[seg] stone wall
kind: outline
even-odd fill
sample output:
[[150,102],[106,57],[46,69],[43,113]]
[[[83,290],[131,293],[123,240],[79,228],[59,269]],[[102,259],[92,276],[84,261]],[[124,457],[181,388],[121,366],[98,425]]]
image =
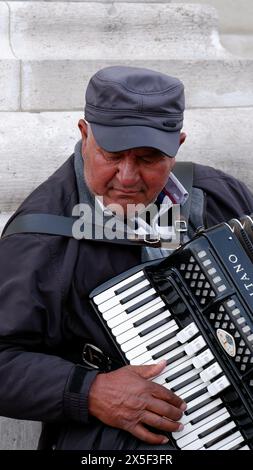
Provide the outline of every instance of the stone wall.
[[[179,77],[185,82],[187,108],[184,129],[188,137],[177,157],[181,160],[191,160],[216,166],[240,178],[253,188],[253,172],[251,162],[252,146],[253,96],[252,82],[253,72],[253,59],[251,54],[245,51],[238,57],[227,50],[225,36],[229,41],[238,34],[249,38],[251,34],[252,2],[247,0],[236,17],[235,5],[241,2],[211,0],[220,13],[220,36],[218,12],[211,6],[200,4],[140,1],[90,2],[81,0],[76,2],[10,1],[0,1],[0,153],[0,231],[8,218],[28,193],[54,171],[70,154],[78,137],[77,122],[83,115],[84,89],[91,75],[98,69],[106,65],[121,64],[150,67]],[[0,449],[28,449],[35,448],[41,424],[3,419],[0,422]],[[230,3],[229,16],[225,15],[225,6]]]

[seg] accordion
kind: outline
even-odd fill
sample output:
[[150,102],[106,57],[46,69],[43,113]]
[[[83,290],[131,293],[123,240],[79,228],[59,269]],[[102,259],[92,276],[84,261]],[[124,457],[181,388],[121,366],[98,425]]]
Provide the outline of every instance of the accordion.
[[180,421],[184,424],[184,430],[172,434],[170,440],[176,448],[183,450],[246,450],[253,449],[253,288],[253,220],[249,215],[202,231],[168,257],[140,265],[116,277],[97,288],[90,295],[91,303],[125,364],[139,365],[152,363],[162,359],[167,359],[167,366],[153,381],[172,390],[187,402],[187,409]]

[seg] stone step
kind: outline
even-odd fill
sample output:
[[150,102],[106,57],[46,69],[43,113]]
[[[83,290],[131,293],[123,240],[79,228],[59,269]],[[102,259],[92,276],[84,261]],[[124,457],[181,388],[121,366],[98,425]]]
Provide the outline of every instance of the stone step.
[[0,417],[0,434],[1,438],[0,443],[0,450],[35,450],[37,446],[39,437],[41,430],[41,424],[33,421],[29,421],[17,420]]
[[223,58],[229,56],[220,44],[217,27],[218,23],[217,13],[215,9],[209,5],[161,3],[118,3],[76,2],[14,2],[9,2],[10,14],[10,40],[14,54],[18,58],[24,60],[58,59],[81,60],[121,60],[123,56],[125,60],[161,60],[185,58],[191,59]]
[[9,34],[9,9],[7,3],[0,1],[0,42],[1,46],[0,51],[0,86],[1,90],[0,99],[0,111],[7,109],[11,111],[17,109],[20,105],[20,98],[19,94],[20,88],[20,62],[14,55],[10,45]]
[[216,107],[253,106],[253,89],[252,85],[253,69],[253,60],[226,59],[222,60],[167,60],[128,61],[124,60],[114,61],[102,60],[86,61],[66,60],[50,61],[23,61],[22,66],[21,108],[25,111],[35,111],[39,110],[50,111],[72,109],[78,110],[83,109],[84,97],[84,91],[91,76],[102,67],[118,64],[146,67],[179,77],[185,85],[187,107]]
[[[0,208],[2,213],[12,212],[29,193],[52,173],[60,164],[64,162],[73,151],[75,143],[79,138],[79,132],[76,125],[83,113],[75,112],[53,112],[49,113],[0,113],[0,141],[1,151],[4,158],[0,158]],[[184,129],[188,136],[187,140],[180,150],[177,158],[181,160],[192,161],[217,167],[237,177],[253,188],[252,145],[252,135],[253,107],[245,108],[195,109],[186,111]]]

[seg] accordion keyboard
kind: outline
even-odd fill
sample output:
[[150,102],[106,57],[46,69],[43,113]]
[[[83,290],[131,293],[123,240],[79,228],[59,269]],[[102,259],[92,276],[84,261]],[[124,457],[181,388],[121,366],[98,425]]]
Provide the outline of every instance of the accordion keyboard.
[[[239,374],[248,373],[249,378],[248,382],[253,388],[252,362],[253,336],[251,328],[242,314],[242,307],[227,279],[215,265],[208,250],[198,246],[183,255],[184,262],[177,256],[177,268],[170,269],[162,264],[161,270],[154,266],[140,269],[124,277],[120,276],[111,281],[109,287],[92,297],[92,303],[125,362],[132,365],[149,364],[165,359],[168,363],[161,374],[152,380],[175,392],[187,403],[187,408],[181,421],[184,425],[184,430],[171,434],[177,447],[183,450],[248,450],[252,448],[253,436],[253,424],[250,414],[243,404],[240,392],[234,384],[233,374],[228,373],[230,358],[234,362],[233,367]],[[199,307],[209,329],[214,331],[216,340],[202,328],[193,311]],[[196,300],[196,304],[186,296],[188,290],[192,289]],[[179,292],[175,277],[184,285],[183,294]],[[205,270],[209,270],[208,277],[204,274]],[[214,342],[218,343],[213,347]]]

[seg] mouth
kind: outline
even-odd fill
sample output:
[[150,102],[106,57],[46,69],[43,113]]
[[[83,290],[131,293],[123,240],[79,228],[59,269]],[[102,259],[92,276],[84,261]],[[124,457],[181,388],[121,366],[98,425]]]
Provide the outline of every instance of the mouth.
[[119,193],[126,195],[133,195],[137,194],[141,192],[140,190],[122,190],[124,189],[113,188],[113,190]]

